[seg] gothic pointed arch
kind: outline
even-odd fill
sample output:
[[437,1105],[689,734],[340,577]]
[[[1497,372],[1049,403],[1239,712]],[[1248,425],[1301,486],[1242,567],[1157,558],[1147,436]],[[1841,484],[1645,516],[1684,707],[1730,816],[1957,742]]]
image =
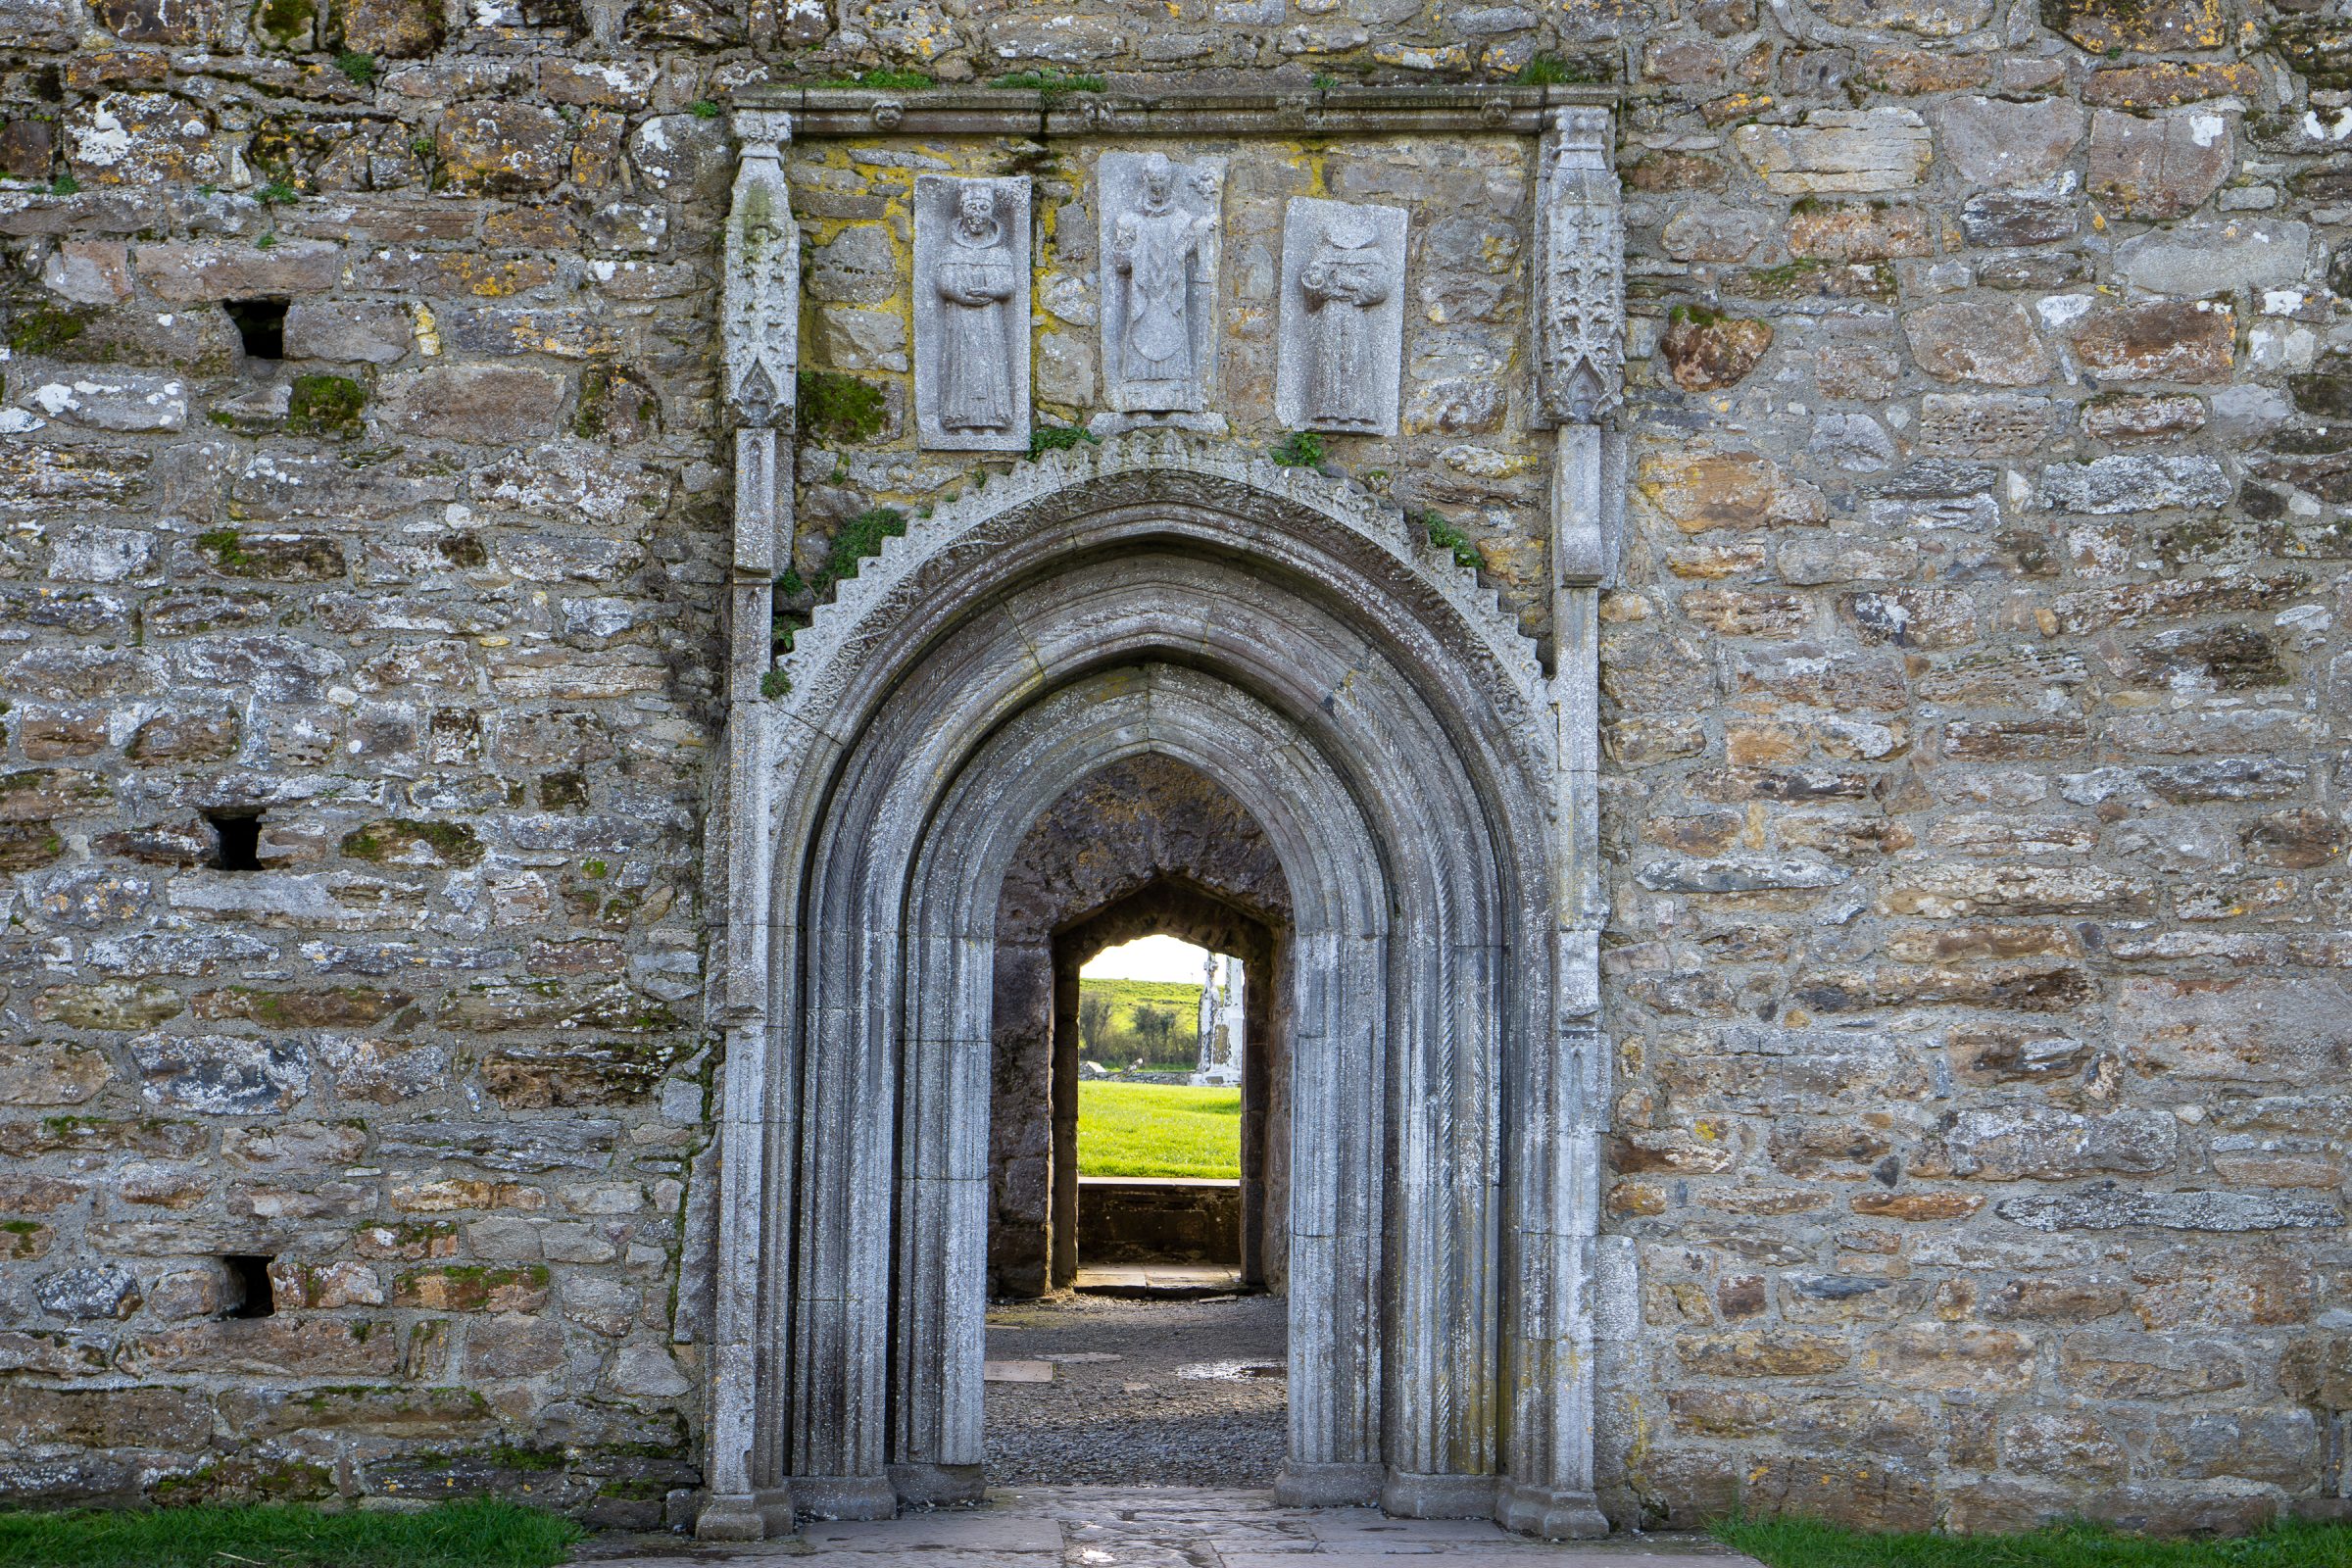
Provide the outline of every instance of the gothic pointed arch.
[[1300,1502],[1379,1500],[1396,1512],[1503,1516],[1556,1534],[1598,1527],[1591,1481],[1590,1122],[1596,1060],[1589,1031],[1563,1026],[1559,709],[1534,649],[1488,594],[1387,505],[1355,488],[1161,435],[1048,457],[909,526],[800,634],[737,787],[727,964],[732,985],[713,1446],[723,1494],[858,1516],[976,1488],[991,954],[1005,864],[1041,812],[1088,771],[1152,753],[1212,777],[1265,829],[1292,896],[1291,1450],[1282,1491]]

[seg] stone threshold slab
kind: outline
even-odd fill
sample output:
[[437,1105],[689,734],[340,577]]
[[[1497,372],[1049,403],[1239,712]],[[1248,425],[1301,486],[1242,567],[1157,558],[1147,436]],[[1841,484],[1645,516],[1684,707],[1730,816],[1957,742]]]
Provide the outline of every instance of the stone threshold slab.
[[800,1540],[702,1547],[662,1538],[607,1538],[591,1542],[579,1557],[612,1568],[710,1568],[719,1563],[774,1560],[805,1568],[877,1568],[885,1562],[921,1563],[927,1568],[1054,1568],[1078,1562],[1107,1568],[1406,1568],[1407,1563],[1541,1565],[1561,1568],[1762,1568],[1755,1560],[1697,1534],[1627,1534],[1596,1542],[1544,1543],[1514,1536],[1486,1521],[1394,1519],[1367,1508],[1299,1509],[1277,1505],[1269,1493],[1220,1489],[1037,1486],[994,1490],[980,1508],[913,1511],[896,1520],[866,1523],[807,1522]]

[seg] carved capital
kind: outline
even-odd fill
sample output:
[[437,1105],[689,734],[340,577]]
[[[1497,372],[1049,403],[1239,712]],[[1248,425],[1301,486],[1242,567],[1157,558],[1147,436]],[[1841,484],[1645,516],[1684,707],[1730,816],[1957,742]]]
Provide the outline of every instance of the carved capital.
[[1558,137],[1563,150],[1592,160],[1588,167],[1606,168],[1612,128],[1612,113],[1605,108],[1585,106],[1558,109],[1551,112],[1547,129]]
[[1611,116],[1602,108],[1571,108],[1555,111],[1543,141],[1539,179],[1538,423],[1594,423],[1616,408],[1622,393],[1624,316],[1623,261],[1624,235],[1621,184],[1609,165]]
[[723,334],[726,401],[740,422],[757,427],[787,422],[794,402],[799,300],[799,237],[780,162],[780,147],[790,139],[791,117],[780,111],[740,110],[733,119],[742,147],[725,235]]
[[739,109],[733,113],[731,123],[741,149],[740,158],[774,160],[779,159],[781,145],[790,142],[792,131],[792,117],[787,111]]

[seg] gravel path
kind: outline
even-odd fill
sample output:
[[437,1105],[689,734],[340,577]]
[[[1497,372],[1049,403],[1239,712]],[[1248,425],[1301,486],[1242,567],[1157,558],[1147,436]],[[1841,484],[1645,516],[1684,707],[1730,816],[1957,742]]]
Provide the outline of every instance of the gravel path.
[[[1029,1484],[1270,1488],[1286,1450],[1285,1354],[1287,1302],[1256,1296],[1177,1302],[1139,1301],[1088,1297],[992,1307],[986,1320],[988,1360],[1054,1360],[1054,1380],[1045,1384],[989,1383],[985,1387],[986,1463],[992,1487]],[[1274,1376],[1253,1374],[1250,1368],[1271,1368]]]

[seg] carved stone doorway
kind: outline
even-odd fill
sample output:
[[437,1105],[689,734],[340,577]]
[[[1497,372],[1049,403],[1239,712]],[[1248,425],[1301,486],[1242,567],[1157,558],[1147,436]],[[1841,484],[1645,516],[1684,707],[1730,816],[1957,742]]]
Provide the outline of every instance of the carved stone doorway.
[[979,1492],[981,1345],[990,1192],[988,1131],[1000,911],[1011,867],[1041,818],[1079,782],[1120,766],[1182,767],[1214,784],[1262,831],[1290,902],[1275,994],[1285,999],[1290,1452],[1278,1491],[1296,1503],[1364,1502],[1414,1515],[1488,1515],[1551,1536],[1605,1530],[1591,1494],[1598,1040],[1589,1018],[1590,931],[1566,868],[1586,776],[1566,769],[1557,688],[1495,603],[1390,508],[1322,480],[1164,438],[1131,438],[1027,465],[895,539],[796,640],[777,700],[742,710],[730,780],[729,1037],[708,1531],[757,1534],[791,1509],[857,1518]]
[[1079,970],[1102,950],[1155,932],[1237,956],[1250,971],[1242,1134],[1242,1273],[1245,1286],[1280,1288],[1287,1275],[1287,1092],[1282,1065],[1289,998],[1277,975],[1290,924],[1290,897],[1280,862],[1262,828],[1213,779],[1162,755],[1149,754],[1094,773],[1071,788],[1042,814],[1008,866],[997,915],[990,1141],[992,1174],[989,1295],[1031,1296],[1073,1285],[1078,1267]]

